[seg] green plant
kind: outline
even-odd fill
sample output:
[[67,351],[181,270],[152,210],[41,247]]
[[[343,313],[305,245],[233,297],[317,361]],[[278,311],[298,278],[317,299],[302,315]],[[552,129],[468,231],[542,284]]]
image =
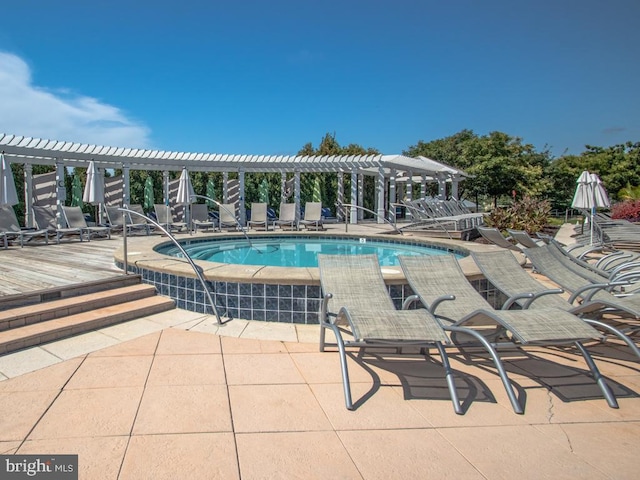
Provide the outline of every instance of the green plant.
[[524,230],[531,234],[541,231],[547,225],[551,210],[551,204],[546,200],[539,200],[525,195],[521,200],[515,202],[510,206],[497,208],[492,211],[487,219],[487,224],[501,230],[509,229]]

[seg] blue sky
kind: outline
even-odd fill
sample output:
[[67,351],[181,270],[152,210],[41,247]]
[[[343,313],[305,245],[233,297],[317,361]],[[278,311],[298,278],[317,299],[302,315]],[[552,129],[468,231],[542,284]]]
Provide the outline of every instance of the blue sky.
[[540,150],[548,146],[554,155],[582,153],[585,144],[607,146],[640,139],[640,28],[640,3],[636,0],[541,0],[536,2],[515,0],[390,1],[370,0],[173,1],[159,0],[19,0],[3,6],[0,34],[0,133],[105,145],[209,153],[294,154],[307,142],[317,145],[326,132],[335,133],[338,143],[378,148],[384,154],[398,153],[421,140],[432,141],[468,128],[481,135],[497,130],[516,136]]

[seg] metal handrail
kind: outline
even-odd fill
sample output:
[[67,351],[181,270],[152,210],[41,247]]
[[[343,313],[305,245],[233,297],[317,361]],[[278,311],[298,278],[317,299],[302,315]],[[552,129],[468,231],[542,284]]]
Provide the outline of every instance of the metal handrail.
[[263,252],[254,246],[251,241],[244,228],[235,216],[235,212],[232,212],[221,203],[209,197],[202,195],[195,195],[191,195],[192,199],[196,198],[200,198],[205,199],[214,203],[220,208],[224,210],[231,215],[234,219],[238,227],[238,230],[243,234],[249,245],[253,249],[262,254]]
[[195,264],[189,255],[173,235],[161,225],[152,219],[145,215],[127,208],[121,207],[117,209],[123,212],[123,232],[124,254],[124,269],[126,274],[128,271],[127,234],[126,236],[127,224],[125,216],[125,212],[130,214],[134,214],[145,219],[166,234],[184,256],[193,269],[201,284],[216,317],[218,326],[223,324],[223,323],[218,312],[207,283],[202,274],[201,268]]
[[345,218],[345,232],[349,231],[348,230],[348,225],[349,217],[348,213],[347,208],[354,208],[373,214],[377,218],[381,218],[385,222],[391,226],[398,234],[403,235],[403,232],[396,227],[392,222],[383,216],[380,215],[376,212],[361,206],[353,204],[344,204],[339,202],[335,204],[337,208],[341,208],[344,210]]

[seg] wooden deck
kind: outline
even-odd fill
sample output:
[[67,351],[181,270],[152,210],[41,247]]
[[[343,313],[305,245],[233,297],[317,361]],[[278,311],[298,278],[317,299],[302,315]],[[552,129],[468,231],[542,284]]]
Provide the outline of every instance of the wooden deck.
[[113,253],[122,243],[122,238],[114,237],[110,240],[97,239],[90,242],[80,242],[76,240],[62,242],[58,244],[41,245],[11,246],[6,250],[0,248],[0,296],[24,293],[107,278],[122,275],[123,271],[115,267]]

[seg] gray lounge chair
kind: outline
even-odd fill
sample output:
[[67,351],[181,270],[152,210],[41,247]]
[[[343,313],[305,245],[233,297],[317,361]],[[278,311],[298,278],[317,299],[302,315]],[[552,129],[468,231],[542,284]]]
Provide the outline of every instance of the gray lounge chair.
[[292,229],[298,230],[299,226],[296,222],[296,203],[281,203],[280,205],[279,216],[277,220],[275,220],[274,225],[278,225],[281,228],[288,227]]
[[60,243],[60,239],[66,236],[76,237],[81,241],[83,241],[82,229],[78,228],[73,228],[60,225],[64,220],[63,218],[59,218],[53,208],[49,206],[34,205],[32,208],[35,222],[39,230],[46,230],[51,235],[55,234],[57,243]]
[[83,213],[80,207],[64,206],[62,208],[64,217],[67,225],[69,228],[80,229],[81,233],[86,235],[87,240],[90,241],[92,235],[94,236],[98,235],[105,236],[110,239],[110,227],[102,226],[88,226]]
[[544,308],[522,311],[494,310],[467,280],[455,257],[451,255],[435,256],[399,256],[404,274],[415,295],[405,300],[405,308],[418,299],[428,311],[446,324],[445,329],[454,332],[452,339],[463,349],[467,342],[461,334],[473,330],[472,345],[484,347],[491,356],[516,414],[525,412],[514,392],[496,348],[503,347],[549,346],[574,344],[582,354],[592,374],[610,407],[617,408],[617,401],[582,342],[602,338],[599,332],[576,316],[558,308]]
[[171,206],[160,204],[154,204],[154,210],[156,217],[158,223],[169,231],[181,231],[187,227],[187,224],[183,222],[179,222],[174,219],[173,210]]
[[323,227],[322,216],[322,204],[319,202],[306,202],[305,207],[304,218],[300,220],[299,224],[304,225],[307,229],[314,228],[317,230],[321,229]]
[[220,229],[225,228],[229,230],[237,230],[240,225],[236,215],[236,207],[235,202],[231,204],[223,204],[219,206],[219,225]]
[[[132,215],[130,212],[128,215],[132,225],[146,225],[145,229],[148,236],[154,229],[154,225],[148,221],[147,215],[144,211],[142,205],[138,204],[132,204],[128,206],[128,209],[138,214],[139,215]],[[137,228],[143,229],[143,227],[134,227]]]
[[198,228],[205,229],[215,229],[215,225],[216,223],[213,219],[209,217],[209,213],[208,208],[206,204],[191,204],[191,222],[192,228],[196,233],[198,230]]
[[509,297],[502,307],[506,309],[512,308],[516,304],[525,309],[543,308],[548,307],[559,308],[579,316],[585,321],[599,330],[615,336],[627,344],[636,356],[640,357],[640,350],[627,333],[629,329],[620,327],[617,321],[605,321],[600,317],[610,307],[597,301],[588,301],[580,303],[571,302],[563,296],[564,290],[557,288],[549,288],[538,281],[522,268],[512,253],[506,250],[491,252],[472,252],[472,257],[487,280],[496,288]]
[[522,230],[506,229],[511,238],[519,244],[526,248],[535,248],[545,243],[541,240],[537,241],[530,236],[526,231]]
[[151,225],[139,217],[136,216],[136,221],[134,221],[129,213],[122,211],[116,206],[105,206],[106,216],[112,231],[123,231],[125,224],[127,229],[127,234],[131,235],[138,232],[142,232],[149,236],[151,230]]
[[476,228],[483,238],[484,238],[492,244],[500,247],[509,249],[517,251],[523,250],[515,244],[510,241],[512,237],[505,238],[502,234],[497,228],[491,227],[482,227],[480,226]]
[[[428,313],[415,310],[411,311],[401,311],[396,309],[387,291],[376,255],[366,255],[348,256],[319,254],[318,259],[323,298],[320,317],[320,351],[324,351],[327,345],[337,346],[340,356],[346,408],[350,410],[354,408],[350,387],[345,347],[399,347],[415,345],[427,348],[436,348],[440,353],[454,409],[459,414],[463,413],[456,392],[453,376],[443,344],[451,342],[436,318]],[[326,328],[334,332],[337,344],[328,344],[325,340]],[[343,340],[343,333],[349,333],[354,340]],[[345,326],[350,327],[350,331],[345,330]]]
[[247,223],[248,228],[264,228],[267,232],[269,229],[269,221],[267,211],[267,203],[255,203],[255,202],[251,204],[251,219]]
[[19,240],[21,248],[24,246],[25,240],[42,239],[48,244],[49,234],[48,230],[44,229],[34,230],[22,229],[19,224],[14,210],[12,206],[4,205],[0,207],[0,235],[3,240],[4,249],[7,249],[10,240]]

